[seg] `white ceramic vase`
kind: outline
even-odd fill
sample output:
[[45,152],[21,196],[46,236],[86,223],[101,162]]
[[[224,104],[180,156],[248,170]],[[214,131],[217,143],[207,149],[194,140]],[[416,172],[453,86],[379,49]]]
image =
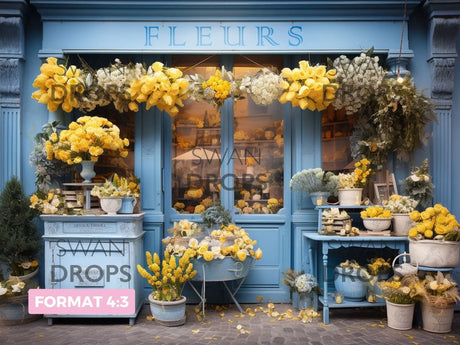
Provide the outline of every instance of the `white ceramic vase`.
[[101,197],[100,199],[100,203],[102,210],[106,212],[109,215],[116,215],[117,213],[120,209],[122,205],[122,198],[120,197]]

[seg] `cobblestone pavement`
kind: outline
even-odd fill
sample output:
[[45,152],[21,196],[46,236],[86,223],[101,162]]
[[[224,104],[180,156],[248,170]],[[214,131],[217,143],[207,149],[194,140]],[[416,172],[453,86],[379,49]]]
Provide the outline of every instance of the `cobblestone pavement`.
[[[47,320],[43,318],[26,324],[11,326],[0,325],[0,345],[68,344],[89,345],[102,344],[106,345],[149,344],[179,344],[196,345],[213,344],[224,345],[259,344],[263,345],[302,344],[308,345],[331,344],[337,345],[360,344],[422,344],[420,345],[460,344],[460,312],[455,312],[452,331],[445,334],[430,333],[416,326],[407,331],[399,331],[387,327],[385,308],[331,309],[329,326],[322,324],[322,317],[314,317],[310,323],[290,319],[278,320],[276,314],[268,315],[267,303],[258,305],[252,304],[243,305],[243,309],[250,308],[257,311],[243,314],[233,305],[223,310],[216,310],[214,305],[206,309],[205,318],[201,320],[194,305],[187,305],[187,320],[185,325],[174,327],[163,326],[154,321],[149,320],[150,309],[146,304],[142,309],[134,326],[129,327],[127,319],[101,319],[89,318],[55,319],[53,326],[48,326]],[[282,316],[291,306],[287,304],[275,304],[273,310]],[[293,308],[293,312],[296,316],[299,312]]]

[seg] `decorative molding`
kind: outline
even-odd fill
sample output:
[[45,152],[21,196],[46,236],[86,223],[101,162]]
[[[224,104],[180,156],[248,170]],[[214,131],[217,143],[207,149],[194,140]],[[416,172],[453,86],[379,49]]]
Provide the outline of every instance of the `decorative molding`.
[[7,99],[17,99],[19,102],[20,94],[21,90],[20,89],[21,82],[20,81],[22,73],[21,62],[20,64],[19,59],[10,59],[0,58],[0,80],[2,81],[0,84],[0,100],[4,103],[3,101]]
[[23,19],[20,17],[0,17],[0,32],[2,33],[0,36],[0,57],[23,58],[24,52],[24,38]]
[[[153,1],[147,0],[124,1],[94,0],[81,1],[75,0],[30,0],[31,5],[36,7],[44,21],[69,20],[102,21],[107,20],[128,19],[157,21],[186,19],[187,20],[203,20],[216,19],[216,13],[219,13],[219,20],[232,20],[246,18],[253,20],[304,20],[324,21],[349,20],[401,20],[404,4],[404,0],[367,0],[343,1],[325,0],[321,1],[313,0],[296,0],[272,1],[250,0],[246,1],[236,0],[221,1],[197,0],[192,1],[176,0]],[[407,0],[408,14],[421,2],[418,0]]]
[[[389,49],[386,61],[389,67],[388,77],[397,77],[398,73],[398,63],[399,65],[399,74],[403,77],[409,72],[408,67],[410,61],[414,56],[413,50],[407,49],[403,49],[400,54],[398,49]],[[407,42],[407,38],[405,41]]]
[[447,106],[452,107],[452,95],[454,88],[455,64],[455,58],[432,58],[428,61],[430,65],[431,78],[432,82],[431,87],[431,97],[437,108],[445,109]]

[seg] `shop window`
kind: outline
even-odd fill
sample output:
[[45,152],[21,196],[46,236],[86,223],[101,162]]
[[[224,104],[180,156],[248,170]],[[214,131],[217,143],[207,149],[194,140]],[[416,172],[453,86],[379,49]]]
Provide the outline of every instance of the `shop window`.
[[[234,105],[234,146],[233,150],[234,168],[234,194],[235,206],[242,214],[258,214],[277,213],[283,206],[284,146],[283,113],[281,104],[277,101],[268,105],[258,105],[249,97],[238,101]],[[276,66],[280,72],[282,65],[282,56],[252,56],[248,58],[241,56],[235,58],[234,69],[235,78],[239,79],[244,77],[253,75],[259,71],[262,66]]]
[[346,115],[344,110],[336,110],[330,105],[322,114],[322,168],[326,171],[340,172],[354,169],[353,162],[351,155],[350,136],[351,136],[355,119],[353,115]]
[[[187,99],[177,116],[172,119],[172,205],[179,213],[199,213],[212,204],[220,204],[221,129],[220,115],[213,106],[206,103]],[[192,75],[199,74],[206,78],[208,78],[215,73],[216,69],[220,68],[219,57],[200,56],[174,56],[172,65],[182,70],[184,74]]]

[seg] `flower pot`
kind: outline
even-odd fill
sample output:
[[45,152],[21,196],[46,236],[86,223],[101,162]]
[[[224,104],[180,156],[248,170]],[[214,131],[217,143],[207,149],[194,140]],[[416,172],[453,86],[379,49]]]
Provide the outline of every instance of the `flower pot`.
[[386,304],[387,317],[388,327],[399,330],[408,330],[412,328],[413,318],[414,313],[415,303],[411,304],[397,304],[390,302],[387,299]]
[[365,299],[367,291],[367,278],[361,274],[361,270],[348,269],[340,267],[335,267],[335,276],[334,283],[336,291],[342,291],[343,295],[346,300],[355,301],[361,301]]
[[8,279],[12,279],[16,278],[25,283],[26,283],[26,288],[35,288],[39,286],[39,280],[38,282],[39,277],[38,276],[39,268],[37,267],[38,268],[34,271],[28,274],[21,276],[14,276],[10,275]]
[[162,325],[167,326],[177,326],[185,324],[186,318],[185,312],[186,310],[186,297],[182,296],[180,300],[176,301],[159,301],[154,299],[152,294],[149,295],[150,309],[152,314],[155,318],[156,321]]
[[3,300],[0,304],[0,325],[8,326],[13,325],[17,325],[27,323],[38,319],[42,317],[42,315],[36,314],[28,314],[28,295],[22,295],[13,297],[9,297]]
[[134,197],[123,197],[122,199],[122,203],[121,207],[118,212],[119,213],[128,214],[132,214],[137,203],[137,199]]
[[84,160],[80,162],[81,168],[80,176],[84,179],[83,183],[91,183],[93,178],[96,176],[94,169],[95,162],[90,160]]
[[315,193],[310,193],[311,200],[314,206],[315,205],[319,205],[317,206],[325,205],[330,194],[329,192],[313,192]]
[[364,227],[368,230],[370,231],[374,231],[378,232],[386,230],[390,227],[392,219],[390,218],[362,218]]
[[392,213],[393,219],[393,231],[392,229],[393,235],[403,237],[407,237],[410,229],[413,226],[414,222],[410,219],[410,214],[400,213],[394,213],[393,215]]
[[411,260],[414,260],[419,266],[439,268],[454,268],[458,266],[459,262],[459,242],[449,241],[425,240],[413,241],[415,240],[409,240],[409,252],[411,256]]
[[338,189],[338,194],[339,204],[342,206],[354,206],[359,205],[361,204],[363,188],[346,188],[344,189]]
[[116,215],[117,213],[120,209],[122,205],[122,198],[120,197],[104,197],[100,198],[100,203],[102,210],[106,212],[109,215]]
[[245,261],[240,261],[231,257],[226,257],[222,259],[214,259],[210,261],[206,261],[202,258],[192,260],[193,267],[198,272],[192,280],[197,281],[202,281],[206,280],[207,282],[216,281],[226,281],[239,279],[247,276],[254,263],[255,259],[252,257],[248,256]]
[[317,308],[317,303],[318,297],[316,293],[312,292],[308,293],[294,293],[293,298],[293,306],[299,309],[300,310],[308,309],[312,307],[316,310]]
[[431,304],[423,300],[421,304],[423,329],[430,332],[439,333],[447,333],[451,331],[452,326],[452,322],[454,314],[455,303],[453,303],[447,307],[438,307]]

